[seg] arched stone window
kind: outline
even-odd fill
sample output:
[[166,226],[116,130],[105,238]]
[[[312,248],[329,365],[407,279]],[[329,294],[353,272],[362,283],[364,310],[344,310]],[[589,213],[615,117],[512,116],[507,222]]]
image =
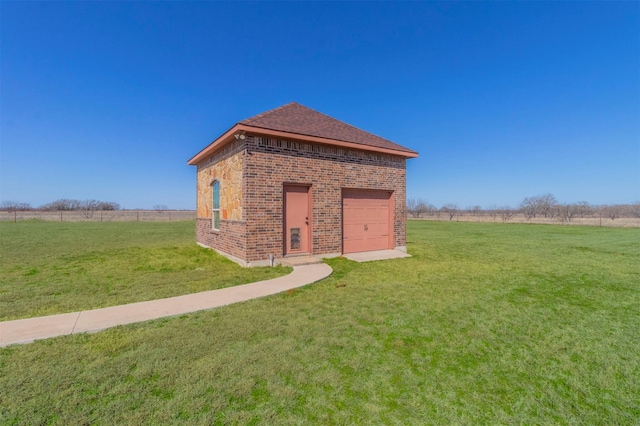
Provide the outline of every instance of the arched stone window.
[[220,183],[218,180],[214,180],[211,185],[212,187],[212,229],[216,230],[220,230]]

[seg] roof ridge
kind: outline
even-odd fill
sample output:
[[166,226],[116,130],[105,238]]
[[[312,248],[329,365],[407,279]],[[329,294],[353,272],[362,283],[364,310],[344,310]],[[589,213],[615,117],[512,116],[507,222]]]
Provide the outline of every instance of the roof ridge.
[[282,131],[294,134],[319,137],[330,140],[353,143],[360,145],[365,149],[372,147],[383,148],[412,153],[416,152],[401,145],[321,112],[295,102],[289,103],[238,122],[237,124],[268,130]]
[[264,117],[270,115],[283,109],[290,106],[296,105],[303,106],[294,101],[293,101],[286,104],[250,117],[243,120],[238,123],[247,124],[251,121],[253,121]]
[[[281,106],[264,112],[241,121],[240,123],[245,124],[250,124],[250,122],[255,121],[282,110],[288,107],[293,106],[298,106],[314,112],[314,113],[319,114],[328,118],[336,121],[343,125],[350,127],[359,131],[364,132],[376,137],[384,140],[391,143],[395,143],[376,134],[370,132],[348,123],[329,115],[306,106],[294,101],[293,101]],[[256,125],[253,127],[269,128]],[[344,139],[337,139],[343,141],[349,141],[343,138]],[[303,132],[298,134],[304,134]],[[291,132],[294,133],[299,133],[297,132]]]
[[[395,143],[389,140],[378,135],[365,130],[346,122],[338,119],[329,115],[313,109],[305,106],[303,105],[297,104],[303,107],[330,118],[339,122],[345,125],[360,131],[375,136],[388,142]],[[291,102],[294,103],[296,102]]]

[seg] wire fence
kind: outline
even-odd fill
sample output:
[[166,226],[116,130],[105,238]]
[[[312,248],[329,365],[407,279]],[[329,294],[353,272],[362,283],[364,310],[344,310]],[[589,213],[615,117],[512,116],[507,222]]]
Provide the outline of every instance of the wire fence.
[[597,216],[574,218],[570,220],[564,220],[558,217],[546,217],[526,218],[522,213],[515,213],[508,216],[497,214],[491,214],[487,213],[475,215],[464,213],[447,214],[443,213],[423,214],[418,217],[408,216],[409,220],[468,222],[503,223],[518,223],[541,224],[568,225],[584,226],[609,227],[640,228],[640,218],[635,218],[623,217],[612,219],[607,217]]
[[[14,222],[26,220],[35,220],[67,222],[97,222],[130,221],[172,221],[195,220],[196,216],[196,210],[169,210],[160,212],[153,210],[126,210],[104,211],[53,211],[32,210],[28,211],[0,211],[0,221],[10,221]],[[496,214],[481,214],[475,215],[460,213],[451,216],[444,214],[425,214],[418,217],[408,216],[408,220],[454,221],[477,222],[521,223],[556,224],[590,226],[615,227],[640,227],[640,218],[618,218],[614,220],[606,217],[593,217],[575,218],[570,221],[563,221],[559,218],[549,218],[537,217],[533,219],[528,219],[518,213],[506,218]]]
[[194,220],[197,213],[193,210],[169,210],[160,212],[153,210],[116,210],[106,211],[90,210],[84,211],[80,210],[66,211],[50,211],[32,210],[30,211],[0,211],[0,221],[12,221],[35,220],[69,222],[102,222],[125,221],[173,221]]

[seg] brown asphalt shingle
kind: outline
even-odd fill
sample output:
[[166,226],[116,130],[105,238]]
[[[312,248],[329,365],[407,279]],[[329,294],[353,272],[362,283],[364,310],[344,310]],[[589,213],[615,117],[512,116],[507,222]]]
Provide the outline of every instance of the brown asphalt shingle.
[[381,148],[413,153],[414,151],[380,137],[367,132],[343,122],[294,102],[290,103],[239,122],[241,124],[261,128],[323,138]]

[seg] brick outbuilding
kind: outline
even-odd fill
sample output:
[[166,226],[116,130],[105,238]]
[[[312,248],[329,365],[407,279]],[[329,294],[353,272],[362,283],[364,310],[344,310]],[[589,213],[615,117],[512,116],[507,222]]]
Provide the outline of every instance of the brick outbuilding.
[[271,254],[275,259],[306,254],[322,257],[336,256],[345,253],[386,249],[406,250],[405,228],[406,216],[406,159],[418,156],[416,152],[296,103],[285,105],[239,122],[188,161],[189,165],[197,165],[197,216],[196,237],[199,244],[211,248],[245,266],[268,265]]

